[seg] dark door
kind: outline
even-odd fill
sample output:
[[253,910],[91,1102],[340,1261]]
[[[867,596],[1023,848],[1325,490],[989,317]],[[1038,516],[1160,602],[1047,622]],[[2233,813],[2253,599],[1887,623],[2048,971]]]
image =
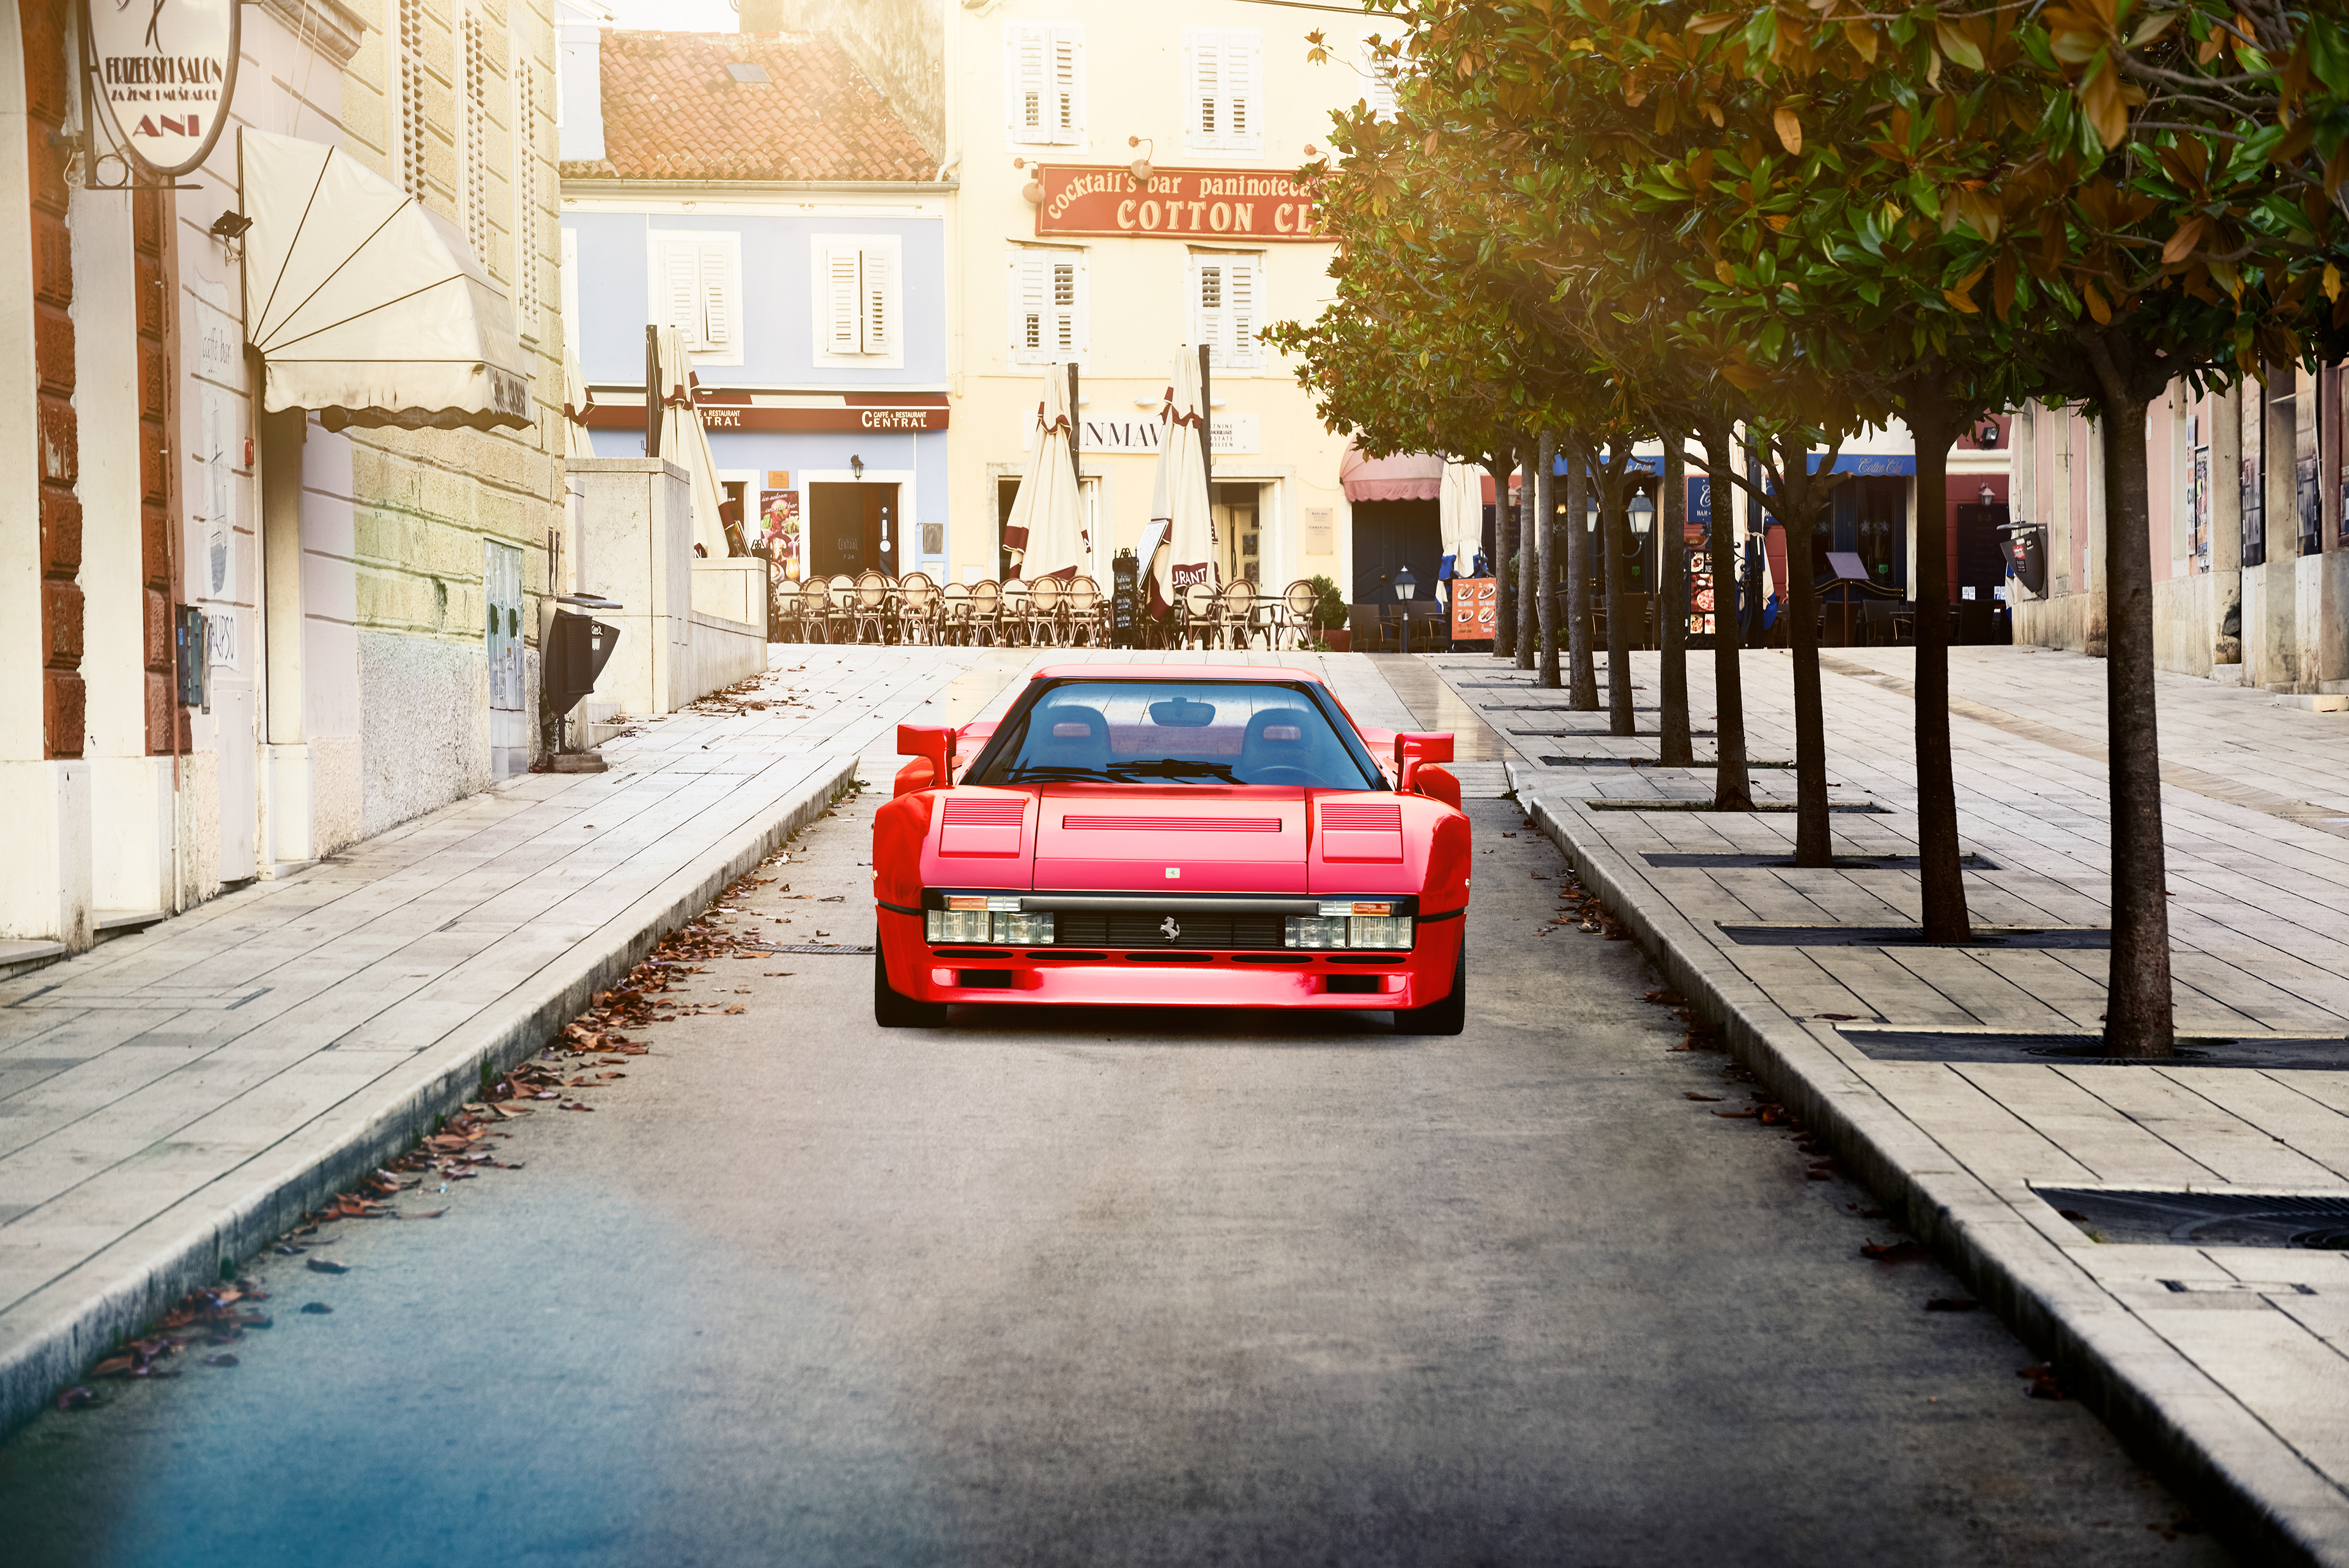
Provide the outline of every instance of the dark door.
[[856,482],[845,483],[814,483],[810,489],[808,534],[812,571],[820,577],[877,569],[894,576],[901,575],[894,557],[902,545],[895,536],[896,484]]
[[1955,567],[1951,586],[1951,597],[1961,603],[1969,598],[1988,602],[1998,597],[1994,590],[2004,583],[2007,570],[2004,545],[1997,529],[2010,520],[2009,508],[2003,504],[1961,504],[1956,507]]
[[1397,572],[1407,566],[1416,582],[1415,598],[1432,600],[1442,554],[1439,503],[1432,501],[1362,502],[1352,507],[1353,576],[1351,603],[1392,606],[1398,603],[1394,584]]

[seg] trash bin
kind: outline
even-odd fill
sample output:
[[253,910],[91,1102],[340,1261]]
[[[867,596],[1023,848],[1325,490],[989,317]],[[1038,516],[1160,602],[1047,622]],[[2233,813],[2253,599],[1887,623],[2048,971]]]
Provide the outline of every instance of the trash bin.
[[587,609],[619,609],[619,603],[591,596],[565,596],[559,597],[543,651],[543,678],[547,706],[560,720],[594,691],[598,677],[613,653],[619,633],[618,628],[593,618]]
[[2044,527],[2035,524],[2010,522],[1997,526],[1997,531],[2002,537],[2010,575],[2035,597],[2045,597],[2046,562]]

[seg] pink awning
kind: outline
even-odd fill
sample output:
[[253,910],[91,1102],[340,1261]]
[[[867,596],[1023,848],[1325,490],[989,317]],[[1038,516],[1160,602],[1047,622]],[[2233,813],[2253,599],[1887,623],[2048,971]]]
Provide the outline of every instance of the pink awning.
[[1339,478],[1349,502],[1423,500],[1434,502],[1441,497],[1444,461],[1440,454],[1411,453],[1379,459],[1368,458],[1350,443],[1341,458]]

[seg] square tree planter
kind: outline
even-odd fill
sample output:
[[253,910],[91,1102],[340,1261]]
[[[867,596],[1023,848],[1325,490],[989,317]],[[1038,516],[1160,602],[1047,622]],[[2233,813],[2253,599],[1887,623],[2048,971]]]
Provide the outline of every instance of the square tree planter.
[[1320,628],[1315,635],[1333,651],[1350,651],[1350,628]]

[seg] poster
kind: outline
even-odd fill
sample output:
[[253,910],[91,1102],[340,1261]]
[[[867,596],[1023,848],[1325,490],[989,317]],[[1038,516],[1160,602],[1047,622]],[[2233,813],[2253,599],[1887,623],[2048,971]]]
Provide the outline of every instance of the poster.
[[802,526],[800,517],[800,493],[795,490],[762,490],[760,498],[761,532],[767,543],[769,557],[778,563],[797,560],[801,554]]
[[1447,585],[1451,592],[1452,639],[1455,643],[1464,641],[1492,641],[1495,637],[1497,578],[1488,577],[1452,578]]

